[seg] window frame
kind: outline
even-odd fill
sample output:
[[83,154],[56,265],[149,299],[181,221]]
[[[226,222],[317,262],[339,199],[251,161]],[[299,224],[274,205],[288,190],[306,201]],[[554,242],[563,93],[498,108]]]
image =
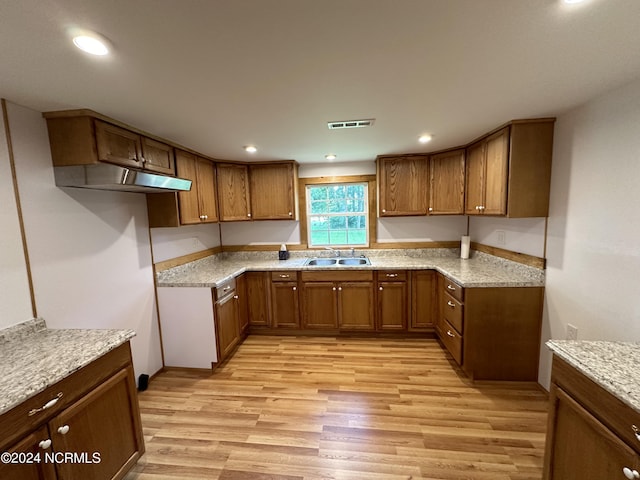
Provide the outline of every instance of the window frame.
[[366,211],[368,226],[368,246],[360,245],[356,246],[346,245],[334,246],[337,248],[355,248],[362,249],[371,248],[373,244],[377,241],[377,214],[376,175],[355,175],[353,176],[338,176],[322,177],[300,178],[298,191],[300,210],[300,235],[301,243],[305,248],[318,249],[323,249],[324,246],[309,247],[309,215],[307,201],[307,186],[311,185],[367,183],[368,187],[367,193],[368,201],[368,205]]

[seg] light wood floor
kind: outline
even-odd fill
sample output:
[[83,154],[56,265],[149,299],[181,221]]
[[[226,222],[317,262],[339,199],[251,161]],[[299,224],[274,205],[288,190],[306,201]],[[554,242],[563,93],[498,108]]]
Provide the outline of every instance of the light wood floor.
[[203,479],[238,480],[397,479],[541,479],[548,402],[544,393],[534,384],[471,384],[453,364],[435,339],[346,339],[250,336],[227,364],[211,375],[170,371],[159,375],[139,397],[147,452],[125,480]]

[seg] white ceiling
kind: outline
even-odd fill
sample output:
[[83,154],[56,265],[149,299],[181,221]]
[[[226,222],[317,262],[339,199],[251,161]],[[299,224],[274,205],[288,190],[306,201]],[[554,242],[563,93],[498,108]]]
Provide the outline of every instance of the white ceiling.
[[[378,154],[431,151],[461,144],[511,119],[557,115],[599,94],[640,76],[640,0],[589,0],[579,5],[565,5],[559,0],[9,0],[0,0],[0,95],[13,102],[44,111],[86,107],[216,158],[235,160],[295,159],[303,163],[321,163],[328,152],[337,153],[337,162],[371,160]],[[114,45],[114,53],[107,59],[91,57],[74,48],[66,32],[71,25],[91,29],[105,35]],[[327,121],[376,118],[375,126],[365,129],[328,131]],[[433,133],[434,139],[427,147],[416,143],[419,133]],[[257,144],[259,152],[250,156],[242,148],[245,144]]]

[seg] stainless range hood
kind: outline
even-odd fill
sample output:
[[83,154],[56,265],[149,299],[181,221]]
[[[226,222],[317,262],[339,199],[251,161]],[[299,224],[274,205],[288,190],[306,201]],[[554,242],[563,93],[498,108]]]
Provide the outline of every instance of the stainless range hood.
[[55,184],[59,187],[68,187],[130,192],[150,193],[172,191],[189,191],[193,181],[160,174],[139,171],[111,164],[102,163],[100,164],[69,166],[60,166],[54,167]]

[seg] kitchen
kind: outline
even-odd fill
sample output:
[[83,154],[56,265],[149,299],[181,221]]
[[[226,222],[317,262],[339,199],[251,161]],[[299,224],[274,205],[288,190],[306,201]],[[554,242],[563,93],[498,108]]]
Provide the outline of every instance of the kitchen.
[[[572,12],[587,24],[580,32],[585,45],[574,45],[573,57],[579,73],[589,65],[590,80],[571,104],[563,103],[567,85],[553,76],[533,97],[534,105],[549,96],[558,106],[490,110],[491,119],[471,127],[471,136],[451,138],[433,150],[461,145],[511,119],[538,116],[556,116],[549,218],[545,233],[545,219],[470,218],[468,231],[475,242],[547,259],[542,340],[566,338],[567,323],[578,327],[578,339],[637,341],[638,335],[638,309],[633,300],[638,292],[637,217],[637,164],[640,86],[634,22],[638,12],[635,2],[617,2],[609,8],[595,1]],[[9,125],[21,211],[29,257],[25,263],[6,139],[2,138],[2,157],[3,207],[2,292],[0,324],[4,329],[37,315],[43,317],[50,328],[102,328],[133,329],[137,334],[132,340],[134,370],[152,375],[163,367],[153,279],[153,264],[219,246],[222,233],[223,245],[270,244],[294,244],[300,240],[297,222],[246,222],[148,230],[145,195],[114,192],[57,189],[54,184],[47,129],[40,112],[70,108],[89,108],[170,139],[175,139],[150,110],[146,115],[123,111],[122,115],[94,99],[92,104],[80,84],[71,89],[59,88],[60,97],[48,98],[47,108],[28,108],[33,100],[6,77],[0,93],[8,101],[2,134]],[[378,242],[423,242],[456,240],[466,233],[466,216],[433,218],[401,217],[378,220]],[[299,177],[374,174],[376,154],[432,150],[409,141],[393,151],[377,150],[359,162],[323,164],[324,149],[314,163],[295,157],[301,164]],[[42,92],[49,73],[37,70],[38,62],[31,60],[29,65],[4,70],[32,82],[30,92]],[[126,99],[128,92],[117,87],[123,79],[108,74],[106,62],[93,66],[105,79],[101,80],[89,68],[90,82],[111,82],[116,93]],[[551,354],[545,347],[540,350],[539,383],[547,389],[550,382]],[[182,141],[186,146],[224,158],[246,160],[241,141],[236,141],[234,157],[218,154],[217,150]],[[169,102],[188,104],[194,102],[183,91]],[[81,72],[85,59],[76,56],[71,68]],[[344,118],[341,113],[320,116],[323,122]],[[465,104],[476,94],[471,89],[467,95],[457,93]],[[14,25],[31,25],[20,14]],[[292,107],[292,113],[302,117],[309,112]],[[37,4],[30,13],[36,18],[42,17]],[[566,87],[554,94],[553,82]],[[18,42],[3,36],[4,46]],[[504,243],[498,243],[498,231],[504,232]],[[384,125],[375,111],[378,121],[371,131]],[[377,69],[365,72],[374,79]],[[456,118],[461,128],[468,120]],[[545,2],[550,10],[558,2]],[[492,2],[506,9],[505,2]],[[435,143],[442,134],[434,132]],[[91,19],[90,10],[82,17]]]

